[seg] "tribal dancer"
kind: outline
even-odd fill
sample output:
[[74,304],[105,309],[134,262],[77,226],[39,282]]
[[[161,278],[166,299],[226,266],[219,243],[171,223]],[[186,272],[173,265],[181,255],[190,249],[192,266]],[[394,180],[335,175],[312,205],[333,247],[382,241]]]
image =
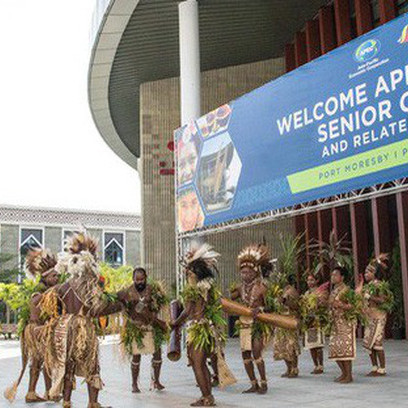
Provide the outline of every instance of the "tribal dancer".
[[393,304],[393,295],[390,290],[388,282],[379,279],[388,268],[387,261],[389,257],[385,254],[381,254],[370,262],[365,271],[364,276],[366,283],[363,287],[363,278],[360,282],[356,291],[362,294],[365,302],[365,315],[368,323],[365,329],[363,346],[369,354],[372,364],[372,371],[366,376],[373,377],[386,376],[385,359],[385,354],[383,346],[383,342],[385,335],[385,328],[387,320],[387,314],[392,310]]
[[117,294],[120,302],[124,305],[125,315],[125,323],[121,332],[121,342],[127,354],[132,357],[131,367],[132,379],[132,393],[140,393],[138,382],[141,359],[141,355],[152,355],[152,370],[153,374],[152,383],[153,389],[161,391],[165,388],[160,382],[160,374],[162,362],[162,354],[161,347],[168,337],[168,328],[167,323],[158,317],[164,306],[168,304],[168,299],[162,286],[159,282],[153,281],[148,283],[146,270],[142,268],[136,268],[133,272],[133,285]]
[[[251,383],[251,387],[242,393],[255,393],[264,394],[268,391],[265,364],[263,358],[263,351],[265,347],[270,339],[272,332],[271,326],[257,320],[257,315],[264,310],[266,303],[266,296],[267,288],[262,278],[261,270],[263,265],[270,262],[270,258],[266,246],[262,245],[251,245],[240,252],[238,256],[238,262],[242,283],[231,290],[231,296],[232,300],[238,300],[248,307],[252,309],[252,317],[241,316],[239,322],[239,326],[241,349],[244,366]],[[255,374],[254,365],[254,361],[257,367],[260,377],[260,385]]]
[[67,282],[44,294],[41,304],[42,311],[54,316],[59,308],[60,316],[48,322],[45,359],[46,367],[52,378],[51,398],[63,394],[63,408],[71,408],[71,395],[74,388],[75,376],[83,377],[87,383],[89,398],[88,408],[100,408],[101,406],[98,402],[98,395],[103,385],[100,375],[99,356],[99,345],[94,322],[94,318],[118,312],[123,306],[119,303],[110,303],[107,299],[100,284],[100,275],[97,260],[97,241],[82,232],[72,236],[68,241],[66,247],[67,256],[66,260],[66,269],[70,277]]
[[[27,254],[26,263],[27,274],[33,278],[41,277],[35,293],[31,296],[29,308],[29,315],[27,323],[23,329],[21,337],[22,363],[22,369],[18,381],[10,388],[5,393],[5,397],[11,401],[14,400],[18,387],[21,381],[28,363],[30,361],[30,365],[29,388],[25,398],[26,403],[32,403],[48,401],[52,400],[49,395],[49,391],[51,387],[51,380],[47,372],[43,369],[44,357],[44,345],[45,325],[46,321],[40,310],[39,305],[45,291],[54,286],[58,283],[58,274],[55,268],[57,264],[57,257],[47,250],[37,249],[33,249]],[[40,374],[42,369],[43,371],[46,393],[43,399],[36,392],[36,388]]]
[[305,325],[304,338],[304,345],[305,349],[309,350],[314,364],[314,369],[311,374],[317,375],[324,373],[323,358],[323,353],[325,341],[325,337],[324,328],[325,324],[328,320],[328,302],[329,292],[328,283],[319,286],[319,280],[317,276],[311,273],[307,273],[307,283],[308,289],[301,297],[299,302],[302,317]]
[[343,384],[353,382],[352,371],[352,362],[356,357],[356,320],[348,315],[352,311],[353,306],[348,295],[354,292],[343,282],[347,272],[344,267],[337,267],[332,271],[331,278],[331,282],[334,286],[330,294],[329,303],[332,321],[332,326],[330,335],[329,350],[329,359],[335,361],[341,370],[341,375],[335,381]]
[[194,372],[196,381],[202,393],[202,397],[190,406],[215,406],[215,401],[212,394],[211,377],[206,362],[215,352],[218,357],[218,364],[223,361],[222,352],[222,344],[225,340],[225,321],[222,316],[220,301],[220,294],[216,287],[215,280],[216,266],[218,254],[207,244],[200,245],[194,244],[184,260],[184,266],[187,277],[187,284],[182,294],[184,310],[180,316],[171,324],[172,328],[180,327],[188,320],[187,337],[188,357]]
[[[299,376],[298,361],[298,357],[301,352],[299,342],[299,335],[298,330],[290,330],[279,328],[277,328],[275,332],[274,341],[274,357],[275,361],[284,360],[288,370],[280,377],[295,378]],[[291,280],[291,274],[288,278],[288,284],[284,287],[283,292],[280,298],[281,309],[281,313],[288,316],[297,316],[299,307],[299,294]]]

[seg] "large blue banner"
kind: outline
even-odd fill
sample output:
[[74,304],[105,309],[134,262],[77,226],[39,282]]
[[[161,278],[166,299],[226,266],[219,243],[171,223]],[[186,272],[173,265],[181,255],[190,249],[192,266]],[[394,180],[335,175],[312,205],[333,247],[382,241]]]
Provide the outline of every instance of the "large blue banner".
[[175,131],[177,162],[177,198],[179,231],[184,232],[226,221],[322,198],[408,176],[408,58],[408,15],[403,16],[267,84]]

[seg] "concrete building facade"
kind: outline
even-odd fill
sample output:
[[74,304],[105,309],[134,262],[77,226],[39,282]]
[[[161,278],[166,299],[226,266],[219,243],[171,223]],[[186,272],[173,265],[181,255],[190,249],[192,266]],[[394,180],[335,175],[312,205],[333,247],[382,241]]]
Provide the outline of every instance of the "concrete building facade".
[[85,230],[97,238],[99,242],[99,259],[114,266],[127,265],[137,266],[141,263],[140,251],[140,233],[141,227],[140,216],[135,214],[129,214],[45,208],[29,208],[5,205],[0,205],[0,252],[12,257],[2,268],[7,269],[22,268],[25,255],[30,248],[35,247],[47,248],[56,253],[62,252],[66,238],[75,231],[81,231]]

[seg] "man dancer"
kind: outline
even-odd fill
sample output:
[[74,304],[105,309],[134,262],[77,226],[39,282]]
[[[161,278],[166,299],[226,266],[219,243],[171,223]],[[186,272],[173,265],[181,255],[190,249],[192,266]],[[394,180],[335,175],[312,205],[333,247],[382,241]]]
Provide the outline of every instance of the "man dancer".
[[103,384],[100,376],[99,355],[99,345],[94,322],[94,318],[118,312],[123,306],[119,303],[109,303],[104,295],[100,282],[100,275],[97,260],[97,241],[84,233],[78,233],[69,238],[66,247],[67,257],[65,261],[67,272],[70,276],[67,282],[45,293],[41,303],[41,310],[48,315],[54,316],[61,312],[60,316],[53,319],[48,323],[45,360],[46,368],[51,375],[52,385],[49,396],[54,397],[63,394],[63,408],[71,408],[71,396],[73,389],[76,375],[84,378],[88,386],[89,401],[88,408],[100,408],[101,406],[98,402],[98,396]]
[[331,278],[331,282],[334,286],[329,297],[329,305],[332,321],[332,326],[330,335],[329,350],[329,359],[335,361],[341,370],[341,375],[334,381],[344,384],[353,382],[352,371],[352,362],[356,356],[356,321],[347,318],[346,313],[352,309],[353,305],[347,301],[346,296],[347,292],[351,290],[344,282],[347,271],[342,267],[338,266],[332,271]]
[[[277,328],[275,332],[274,341],[274,360],[277,361],[284,360],[287,367],[286,372],[280,377],[295,378],[299,376],[298,361],[298,357],[301,352],[299,342],[299,335],[298,330],[290,330],[279,328]],[[280,300],[282,310],[282,314],[290,316],[297,316],[299,307],[298,302],[299,298],[299,294],[294,285],[292,274],[288,278],[288,283],[284,288]]]
[[324,373],[323,358],[323,353],[325,341],[325,335],[322,326],[323,322],[321,321],[322,314],[327,315],[327,306],[329,294],[327,284],[325,284],[318,286],[319,282],[318,277],[312,273],[308,273],[306,281],[307,283],[308,289],[301,297],[300,302],[307,310],[308,314],[306,323],[307,327],[304,336],[304,345],[305,349],[309,350],[314,364],[314,369],[310,374],[318,375]]
[[365,328],[363,346],[369,354],[372,364],[372,371],[366,376],[373,377],[386,376],[385,359],[385,354],[383,346],[383,342],[385,335],[385,328],[387,320],[387,313],[392,310],[393,302],[393,295],[389,287],[388,282],[380,280],[380,275],[381,277],[388,267],[387,262],[388,258],[387,254],[380,254],[377,258],[373,259],[366,268],[364,276],[366,283],[363,287],[363,280],[361,280],[355,292],[362,294],[365,302],[365,314],[369,324]]
[[220,322],[224,323],[220,303],[220,294],[216,287],[215,280],[216,266],[218,254],[207,244],[200,245],[195,242],[184,260],[183,264],[187,279],[187,284],[182,294],[184,309],[180,316],[170,324],[172,328],[179,327],[188,321],[187,340],[188,357],[194,372],[196,381],[202,394],[200,398],[190,406],[215,406],[215,401],[212,393],[211,378],[206,361],[216,352],[218,356],[218,360],[222,359],[221,352],[222,343],[225,339],[225,327],[220,327]]
[[131,366],[132,380],[132,393],[140,393],[138,382],[140,367],[141,355],[152,355],[152,366],[153,376],[152,381],[153,389],[161,391],[165,388],[160,382],[160,374],[162,362],[162,354],[161,347],[162,343],[166,341],[168,334],[168,325],[157,317],[165,305],[169,303],[164,290],[158,282],[147,283],[147,274],[145,269],[141,268],[136,268],[133,272],[133,284],[128,288],[118,293],[118,298],[125,308],[126,320],[121,333],[121,340],[125,350],[132,358]]
[[[22,360],[23,364],[18,381],[10,388],[5,393],[6,398],[11,401],[14,400],[18,386],[23,376],[28,362],[30,361],[29,387],[25,399],[26,403],[34,403],[47,401],[51,401],[49,394],[51,386],[51,380],[46,370],[43,369],[44,357],[44,350],[45,318],[41,314],[39,305],[43,296],[44,292],[58,283],[58,274],[55,268],[57,264],[57,257],[48,250],[38,249],[33,249],[27,254],[26,261],[26,273],[34,279],[39,276],[40,280],[35,293],[31,296],[29,308],[30,312],[28,321],[23,330],[21,340]],[[36,388],[42,368],[44,377],[46,393],[43,399],[36,392]]]
[[[271,331],[270,326],[256,320],[256,315],[265,309],[266,302],[265,298],[267,290],[266,286],[263,282],[261,270],[263,265],[269,263],[270,260],[267,248],[263,245],[251,245],[241,251],[238,256],[238,262],[242,283],[231,291],[231,296],[232,300],[238,300],[253,310],[253,317],[247,317],[241,316],[239,323],[241,349],[244,366],[251,383],[251,387],[242,393],[255,393],[264,394],[268,391],[265,364],[263,358],[263,351],[270,337]],[[254,365],[254,361],[257,367],[260,377],[260,385],[255,374]]]

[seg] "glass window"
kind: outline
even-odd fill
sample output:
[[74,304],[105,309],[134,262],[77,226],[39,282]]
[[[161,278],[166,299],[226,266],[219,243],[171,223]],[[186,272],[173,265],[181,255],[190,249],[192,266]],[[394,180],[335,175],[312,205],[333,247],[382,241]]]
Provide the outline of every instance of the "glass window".
[[104,233],[104,240],[105,244],[104,249],[104,260],[108,263],[113,266],[119,266],[123,265],[124,261],[124,233]]
[[[43,245],[43,230],[39,229],[24,228],[20,230],[20,268],[22,272],[24,269],[25,259],[27,254],[31,249],[36,248],[41,248]],[[21,278],[19,276],[19,281]]]
[[63,230],[62,241],[62,250],[66,251],[65,250],[65,246],[67,239],[73,235],[73,234],[78,233],[80,232],[76,230]]

